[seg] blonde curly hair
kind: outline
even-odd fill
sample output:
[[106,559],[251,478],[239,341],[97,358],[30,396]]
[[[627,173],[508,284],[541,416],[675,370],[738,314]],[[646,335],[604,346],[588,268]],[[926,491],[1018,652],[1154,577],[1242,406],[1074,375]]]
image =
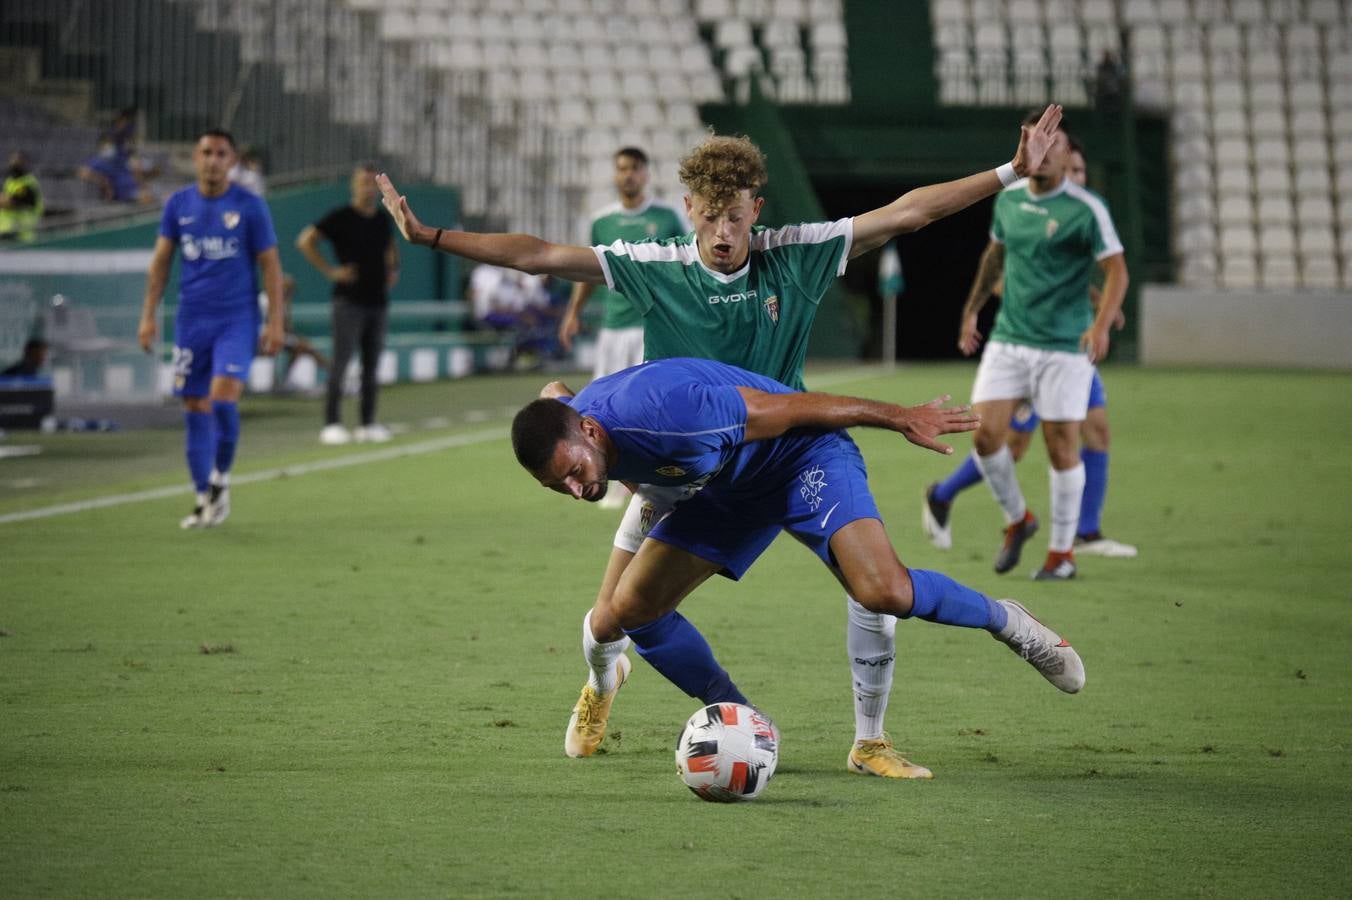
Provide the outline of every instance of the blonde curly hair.
[[712,207],[713,211],[720,211],[728,206],[741,190],[749,190],[753,198],[768,180],[764,153],[747,137],[710,135],[680,161],[679,179],[691,194],[702,199]]

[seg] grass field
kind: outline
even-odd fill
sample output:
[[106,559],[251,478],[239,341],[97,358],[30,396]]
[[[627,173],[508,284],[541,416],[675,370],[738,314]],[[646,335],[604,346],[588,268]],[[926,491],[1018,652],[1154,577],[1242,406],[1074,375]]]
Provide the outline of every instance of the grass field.
[[[843,768],[852,730],[841,593],[812,555],[780,540],[740,584],[709,584],[683,605],[746,692],[775,717],[783,733],[781,767],[760,801],[735,807],[699,803],[675,777],[671,745],[696,705],[640,662],[617,701],[604,754],[582,761],[563,757],[562,730],[584,676],[577,635],[603,566],[616,516],[546,493],[515,467],[503,435],[510,410],[531,395],[539,378],[491,378],[386,391],[383,417],[412,429],[389,447],[424,450],[407,456],[317,447],[314,402],[248,399],[240,478],[229,523],[210,532],[179,532],[188,493],[0,525],[0,896],[11,897],[579,897],[1084,896],[1346,897],[1352,894],[1352,377],[1298,373],[1168,372],[1107,368],[1115,439],[1106,531],[1142,547],[1137,561],[1084,559],[1076,583],[1034,585],[1027,576],[1046,545],[1039,535],[1019,570],[1001,579],[990,571],[1001,519],[983,487],[955,507],[955,551],[935,552],[918,532],[920,491],[953,464],[888,434],[859,431],[874,490],[902,559],[1025,603],[1074,641],[1088,668],[1084,693],[1062,696],[986,634],[905,621],[888,725],[900,748],[936,772],[928,784],[853,777]],[[8,439],[45,448],[40,456],[0,460],[0,515],[181,484],[180,435],[173,430]],[[952,365],[836,375],[831,390],[910,402],[969,390],[972,367]],[[1036,447],[1020,472],[1033,509],[1046,513],[1046,456]],[[337,458],[358,464],[309,471]]]

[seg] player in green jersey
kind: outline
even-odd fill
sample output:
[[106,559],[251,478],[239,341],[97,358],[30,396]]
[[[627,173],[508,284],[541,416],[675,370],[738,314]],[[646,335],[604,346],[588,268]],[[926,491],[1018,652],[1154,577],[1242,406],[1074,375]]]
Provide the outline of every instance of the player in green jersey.
[[[593,213],[587,229],[589,245],[608,245],[618,241],[635,243],[647,240],[661,240],[687,234],[690,224],[682,211],[646,194],[650,174],[648,156],[639,147],[627,146],[614,153],[614,180],[618,201]],[[568,307],[559,324],[559,340],[565,350],[571,350],[573,337],[580,331],[580,311],[590,299],[601,298],[605,314],[596,341],[593,379],[615,373],[643,361],[643,316],[622,294],[603,285],[579,282],[574,287]],[[626,505],[629,493],[620,483],[614,483],[598,506],[617,509]]]
[[[1095,362],[1107,356],[1110,328],[1120,310],[1128,279],[1123,249],[1104,201],[1068,177],[1071,149],[1067,134],[1059,129],[1047,154],[1031,177],[1008,186],[996,200],[989,244],[983,254],[963,314],[959,348],[969,356],[980,346],[976,317],[997,283],[1003,280],[1002,305],[978,370],[971,399],[982,420],[974,439],[978,467],[1006,516],[1005,538],[995,560],[996,573],[1005,573],[1018,564],[1023,545],[1039,526],[1021,494],[1007,440],[1011,417],[1022,400],[1029,399],[1040,418],[1051,464],[1051,531],[1046,562],[1033,576],[1040,580],[1068,580],[1076,575],[1073,546],[1085,482],[1085,468],[1079,454],[1080,428],[1086,416]],[[1096,263],[1105,275],[1096,311],[1089,301],[1089,278]]]
[[[665,241],[590,247],[558,245],[524,234],[476,234],[422,225],[385,175],[379,179],[386,207],[409,242],[483,262],[590,283],[602,283],[623,293],[644,315],[645,359],[694,356],[731,363],[801,389],[808,334],[821,297],[850,259],[964,208],[1037,169],[1054,138],[1062,111],[1052,104],[1035,125],[1023,127],[1014,159],[997,169],[913,190],[887,205],[853,218],[773,229],[756,227],[764,200],[757,194],[766,180],[762,154],[745,138],[710,137],[682,161],[681,180],[689,192],[684,202],[694,224],[692,234]],[[610,603],[614,588],[639,546],[627,542],[646,533],[680,497],[646,499],[639,495],[625,516],[637,526],[628,532],[622,522],[595,604],[584,620],[584,653],[591,670],[566,736],[565,749],[570,756],[590,756],[601,743],[613,699],[630,668],[623,651],[629,646]],[[905,778],[930,777],[930,770],[909,763],[895,751],[880,727],[891,682],[895,618],[870,612],[851,600],[848,644],[856,688],[856,742],[847,759],[852,772]]]

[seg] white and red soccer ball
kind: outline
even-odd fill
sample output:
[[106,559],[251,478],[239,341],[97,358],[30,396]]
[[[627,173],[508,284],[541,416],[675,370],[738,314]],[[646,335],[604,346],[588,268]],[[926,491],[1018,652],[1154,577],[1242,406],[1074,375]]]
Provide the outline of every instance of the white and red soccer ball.
[[752,800],[758,796],[775,772],[778,760],[779,731],[767,716],[751,707],[734,703],[720,703],[704,707],[691,716],[680,735],[675,754],[678,773],[686,785],[703,800],[714,802],[735,802]]

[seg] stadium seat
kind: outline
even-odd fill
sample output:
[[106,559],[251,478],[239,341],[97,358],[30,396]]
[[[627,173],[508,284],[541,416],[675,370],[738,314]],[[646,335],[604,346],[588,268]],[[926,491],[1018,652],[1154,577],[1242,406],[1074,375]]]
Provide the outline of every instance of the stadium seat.
[[1265,259],[1269,256],[1284,256],[1289,257],[1296,252],[1296,239],[1294,233],[1289,225],[1278,225],[1264,224],[1261,229],[1259,237],[1259,247]]
[[1341,280],[1338,267],[1335,260],[1332,256],[1320,256],[1316,257],[1301,257],[1301,283],[1303,287],[1324,289],[1339,288]]
[[1299,283],[1298,269],[1294,257],[1277,257],[1269,258],[1265,256],[1262,263],[1260,281],[1262,287],[1272,289],[1289,289],[1297,287]]
[[1344,4],[1336,0],[1307,0],[1305,15],[1308,21],[1322,25],[1337,25],[1342,24],[1344,12]]
[[1274,137],[1255,138],[1253,149],[1253,158],[1260,172],[1273,167],[1287,167],[1290,162],[1290,154],[1285,137]]
[[1159,21],[1159,11],[1156,0],[1121,0],[1121,21],[1129,27],[1135,28],[1144,25],[1156,23]]
[[[1252,201],[1248,194],[1220,195],[1217,210],[1217,219],[1223,229],[1239,226],[1250,227],[1254,220],[1254,214]],[[1224,178],[1227,173],[1221,173]]]
[[1188,0],[1159,0],[1159,5],[1156,10],[1156,21],[1176,25],[1192,20],[1192,11],[1188,6]]
[[1252,288],[1258,286],[1258,274],[1256,261],[1250,251],[1236,256],[1223,255],[1219,276],[1220,283],[1227,288]]
[[1302,227],[1321,228],[1331,228],[1335,221],[1333,204],[1328,196],[1312,195],[1299,197],[1297,202],[1296,215],[1296,220]]
[[1295,176],[1295,187],[1298,194],[1304,196],[1327,196],[1331,188],[1331,184],[1327,168],[1312,167],[1297,170]]
[[1298,141],[1294,144],[1293,163],[1297,168],[1306,167],[1327,167],[1329,163],[1329,152],[1327,143],[1321,138],[1317,137]]

